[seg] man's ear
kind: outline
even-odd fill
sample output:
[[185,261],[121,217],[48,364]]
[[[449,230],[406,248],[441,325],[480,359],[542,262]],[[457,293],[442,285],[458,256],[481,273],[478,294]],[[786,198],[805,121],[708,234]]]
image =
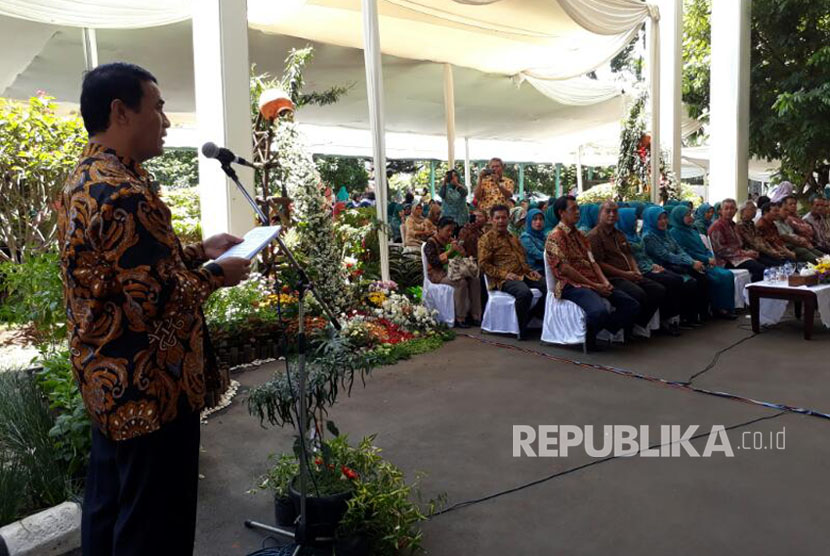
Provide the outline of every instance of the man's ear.
[[128,124],[129,120],[128,108],[121,99],[114,99],[110,105],[110,125],[117,125],[124,126]]

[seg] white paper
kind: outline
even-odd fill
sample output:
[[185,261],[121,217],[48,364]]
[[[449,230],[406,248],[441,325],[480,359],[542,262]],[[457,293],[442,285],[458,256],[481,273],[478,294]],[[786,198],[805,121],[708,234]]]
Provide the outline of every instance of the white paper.
[[246,233],[243,239],[244,241],[232,247],[214,260],[218,261],[228,257],[241,257],[251,260],[280,233],[281,226],[258,226]]

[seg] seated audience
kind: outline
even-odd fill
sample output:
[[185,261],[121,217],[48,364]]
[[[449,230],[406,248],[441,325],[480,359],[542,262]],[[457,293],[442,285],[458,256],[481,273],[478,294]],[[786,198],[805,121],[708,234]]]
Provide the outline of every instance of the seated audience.
[[487,217],[484,212],[479,209],[474,209],[471,213],[473,219],[463,226],[458,235],[459,244],[465,249],[466,255],[472,257],[477,260],[478,256],[478,244],[481,237],[486,231],[487,223]]
[[694,221],[690,210],[684,206],[679,206],[674,208],[669,216],[670,234],[680,247],[690,256],[697,261],[703,263],[709,286],[710,303],[715,316],[732,319],[736,318],[734,312],[735,306],[734,275],[719,264],[714,255],[704,244],[698,232],[693,226]]
[[[542,318],[544,313],[546,286],[543,277],[527,265],[525,252],[518,238],[509,233],[508,228],[509,209],[504,205],[494,205],[490,211],[492,228],[481,237],[478,244],[478,260],[481,271],[487,276],[490,288],[502,291],[516,298],[515,307],[520,329],[519,340],[527,340],[527,324],[533,316]],[[529,288],[536,288],[542,292],[542,298],[531,310],[532,294]]]
[[527,263],[530,268],[543,275],[544,271],[545,236],[544,231],[544,216],[541,210],[533,207],[528,213],[525,230],[521,235],[520,239],[527,256]]
[[815,246],[826,252],[830,252],[830,202],[821,195],[817,194],[812,197],[811,211],[802,219],[809,224],[814,229],[814,240]]
[[432,224],[436,228],[440,219],[442,210],[441,206],[438,202],[433,200],[429,202],[428,214],[427,218]]
[[810,224],[798,216],[797,199],[793,196],[787,196],[782,203],[781,211],[784,218],[782,219],[793,230],[795,234],[808,241],[809,243],[808,247],[815,251],[825,253],[815,241],[815,230]]
[[796,235],[790,226],[786,222],[782,222],[781,203],[772,201],[762,207],[762,216],[756,227],[761,236],[769,243],[774,246],[784,246],[795,255],[797,262],[815,262],[821,255],[819,251],[814,251],[808,247],[809,242],[800,236]]
[[695,286],[694,305],[693,313],[688,316],[686,323],[693,326],[708,318],[709,314],[708,283],[703,263],[694,259],[686,253],[668,232],[668,213],[661,207],[647,207],[643,213],[643,242],[647,255],[659,265],[685,277],[693,281]]
[[757,251],[759,255],[757,260],[762,264],[768,267],[775,267],[783,265],[788,260],[796,261],[796,255],[785,246],[781,240],[780,246],[776,246],[765,239],[754,223],[758,220],[756,213],[760,213],[752,201],[746,201],[742,206],[740,214],[740,221],[736,227],[737,233],[742,242],[742,248]]
[[510,233],[517,237],[519,237],[524,230],[527,213],[521,206],[510,208],[508,229]]
[[746,250],[742,248],[742,241],[737,232],[736,225],[733,220],[737,210],[737,202],[732,199],[726,199],[720,203],[720,209],[719,217],[709,229],[709,236],[714,254],[716,259],[724,261],[727,269],[733,268],[749,270],[753,282],[763,281],[765,266],[757,260],[760,253],[754,250]]
[[[703,202],[694,212],[693,226],[699,234],[706,235],[708,234],[708,230],[712,223],[712,219],[715,211],[713,207],[707,203]],[[674,210],[674,206],[669,212],[669,216],[670,218],[673,210]]]
[[411,214],[406,219],[404,232],[405,240],[405,247],[410,248],[420,248],[421,244],[435,232],[435,227],[432,222],[423,216],[423,206],[420,203],[413,205]]
[[757,210],[753,220],[756,225],[762,216],[761,209],[765,204],[770,202],[770,198],[765,195],[761,195],[755,203]]
[[[680,315],[680,327],[694,327],[697,320],[697,305],[695,297],[697,292],[697,282],[692,279],[686,279],[681,275],[665,268],[653,261],[646,252],[642,239],[637,233],[637,207],[621,208],[616,226],[624,235],[627,241],[629,250],[635,260],[637,268],[643,276],[663,286],[667,292],[660,307],[661,317],[664,322],[676,315]],[[678,330],[673,326],[668,326],[668,331],[673,334]]]
[[462,328],[468,328],[467,320],[476,326],[480,325],[481,317],[481,300],[480,281],[478,275],[461,279],[450,280],[447,275],[447,267],[449,259],[454,256],[466,256],[465,251],[452,237],[456,225],[453,219],[449,217],[442,217],[439,221],[437,230],[426,242],[424,246],[424,253],[428,263],[427,273],[431,282],[450,285],[454,287],[454,301],[456,326]]
[[[640,311],[640,304],[621,289],[615,288],[608,280],[595,260],[587,238],[575,227],[580,217],[580,208],[573,196],[562,196],[553,203],[559,222],[546,240],[546,259],[557,280],[554,295],[558,298],[566,299],[579,305],[586,314],[586,346],[590,349],[595,348],[596,335],[604,329],[614,334],[622,328],[628,336]],[[604,300],[609,301],[613,310],[609,310]]]
[[584,234],[587,234],[596,226],[599,214],[600,205],[591,203],[589,204],[580,205],[580,218],[575,227]]
[[[599,222],[587,236],[594,256],[602,271],[616,290],[623,291],[639,303],[641,309],[634,323],[644,328],[647,327],[658,308],[663,307],[668,292],[663,285],[644,276],[632,254],[625,236],[616,226],[618,219],[618,205],[612,201],[606,201],[600,206]],[[661,313],[661,319],[665,320],[678,315],[678,311],[671,314]],[[678,333],[674,327],[667,324],[664,328],[673,335]]]

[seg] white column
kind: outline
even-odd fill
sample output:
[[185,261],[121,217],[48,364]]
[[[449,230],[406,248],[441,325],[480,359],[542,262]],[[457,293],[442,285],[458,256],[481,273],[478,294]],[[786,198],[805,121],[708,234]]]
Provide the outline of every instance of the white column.
[[95,28],[82,28],[82,40],[85,63],[86,70],[89,71],[98,66],[98,52],[96,32]]
[[[248,42],[247,35],[247,8],[245,0],[193,0],[193,34],[195,91],[198,144],[210,141],[230,149],[237,155],[250,160],[252,156],[252,129],[250,109]],[[217,161],[207,159],[199,153],[199,189],[201,204],[201,223],[204,238],[219,232],[227,232],[241,236],[256,225],[254,213],[242,194],[221,170]],[[253,196],[253,170],[236,166],[236,173]]]
[[464,175],[465,185],[470,192],[471,186],[470,164],[469,143],[469,138],[465,136],[464,140],[465,152],[464,171]]
[[648,36],[649,40],[649,77],[651,108],[651,172],[650,194],[652,203],[658,203],[660,198],[659,194],[660,174],[659,166],[660,156],[660,107],[661,103],[660,90],[660,33],[659,12],[655,9],[650,21]]
[[577,189],[577,193],[579,194],[583,193],[582,162],[581,164],[582,145],[579,145],[577,150],[576,157],[576,171]]
[[[377,0],[362,0],[364,55],[369,112],[373,146],[374,174],[377,216],[380,221],[387,223],[387,199],[385,145],[384,106],[384,96],[377,8]],[[378,230],[382,281],[390,280],[388,245],[388,238],[384,228]]]
[[710,102],[711,109],[710,126],[711,147],[709,196],[712,201],[719,201],[728,197],[736,198],[739,203],[748,197],[748,153],[749,113],[751,0],[733,0],[728,2],[712,2],[711,32],[712,36]]
[[679,180],[681,173],[681,125],[682,103],[682,44],[683,22],[682,0],[658,0],[660,15],[660,47],[661,55],[660,88],[661,101],[660,106],[660,136],[668,151],[667,164]]
[[445,115],[447,130],[447,139],[448,153],[447,157],[448,163],[448,169],[453,169],[455,161],[455,138],[456,134],[455,125],[454,81],[453,78],[453,72],[451,64],[444,63],[444,89]]

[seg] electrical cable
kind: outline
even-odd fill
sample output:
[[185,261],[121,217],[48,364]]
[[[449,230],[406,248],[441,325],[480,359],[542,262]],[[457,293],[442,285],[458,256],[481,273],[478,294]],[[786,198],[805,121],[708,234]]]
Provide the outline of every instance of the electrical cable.
[[783,411],[830,420],[830,414],[808,408],[802,408],[781,403],[769,402],[758,400],[735,394],[695,386],[683,381],[674,381],[611,366],[574,360],[531,349],[503,343],[479,337],[469,334],[462,335],[484,344],[517,351],[558,362],[571,364],[587,369],[599,370],[630,378],[643,380],[664,386],[701,394],[724,398],[752,405],[756,405],[776,410]]
[[[484,502],[499,497],[526,489],[581,470],[600,464],[617,459],[634,457],[630,455],[615,455],[599,459],[546,476],[523,484],[478,498],[460,502],[430,515],[429,520],[450,512]],[[781,411],[773,415],[769,415],[726,427],[725,430],[732,430],[744,427],[762,421],[774,419],[786,413],[786,411]],[[651,444],[647,449],[649,450],[673,444],[673,442]],[[710,436],[710,431],[690,437],[688,441]]]
[[743,338],[716,352],[709,364],[700,371],[692,375],[687,379],[686,384],[691,385],[694,379],[710,370],[716,366],[721,355],[746,341],[751,339],[757,336],[757,333],[752,333],[751,335]]

